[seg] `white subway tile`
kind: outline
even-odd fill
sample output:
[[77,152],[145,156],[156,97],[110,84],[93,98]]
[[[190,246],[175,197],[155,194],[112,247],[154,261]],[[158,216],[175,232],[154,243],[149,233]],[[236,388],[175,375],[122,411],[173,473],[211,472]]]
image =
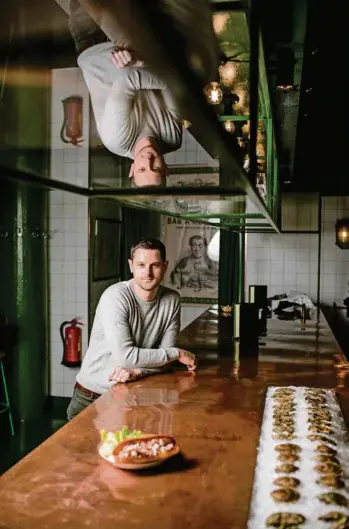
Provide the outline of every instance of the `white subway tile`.
[[76,247],[74,246],[69,246],[65,245],[64,248],[64,257],[65,261],[72,260],[76,260]]
[[88,212],[87,204],[88,203],[80,205],[82,204],[77,205],[76,209],[77,217],[78,218],[83,218],[83,219],[87,218]]
[[[70,288],[70,289],[65,288],[63,292],[64,307],[66,302],[74,302],[75,304],[76,298],[76,291],[74,288]],[[63,303],[62,304],[63,306]]]
[[79,368],[73,368],[65,367],[63,371],[63,381],[64,385],[71,387],[72,383],[74,386],[76,381],[76,376],[79,371]]
[[256,274],[257,272],[257,268],[258,264],[257,262],[249,261],[247,263],[247,273],[250,274]]
[[77,246],[76,249],[76,259],[78,260],[87,261],[88,257],[88,251],[87,242],[85,245]]
[[50,312],[52,316],[59,316],[62,314],[63,308],[63,302],[62,298],[61,300],[56,299],[51,305],[51,310]]
[[271,267],[271,263],[270,261],[258,260],[257,265],[257,270],[258,274],[269,274],[270,272]]
[[77,236],[77,234],[73,231],[71,232],[66,232],[65,234],[64,241],[65,247],[73,247],[75,251],[75,256],[76,254]]
[[80,275],[86,275],[87,278],[88,267],[88,265],[87,261],[83,261],[79,260],[80,261],[76,261],[76,273]]
[[270,254],[270,249],[268,248],[262,247],[258,247],[258,260],[270,260],[271,255]]
[[51,380],[50,393],[51,396],[54,396],[59,397],[63,396],[63,383],[60,381],[55,380]]
[[[87,325],[87,301],[82,302],[80,296],[80,291],[77,291],[76,300],[76,310],[78,315],[85,325]],[[84,331],[87,332],[87,330]]]
[[271,264],[271,272],[272,276],[277,275],[281,277],[284,271],[284,265],[283,261],[272,261]]
[[64,287],[67,289],[75,288],[75,286],[76,274],[74,273],[68,274],[70,273],[65,273],[64,276]]
[[75,383],[71,382],[73,383],[68,384],[64,384],[63,387],[63,395],[61,396],[68,397],[72,397],[73,392]]
[[276,249],[276,248],[272,250],[270,255],[271,259],[271,260],[276,261],[282,261],[283,259],[283,250],[282,248]]
[[[50,266],[50,268],[51,274],[56,275],[63,273],[64,266],[63,261],[51,261]],[[55,278],[55,281],[57,281],[57,278]]]
[[308,274],[309,272],[309,266],[308,262],[301,261],[297,261],[296,264],[296,271],[297,275],[300,274]]
[[88,292],[87,288],[85,289],[79,289],[77,292],[77,297],[76,299],[81,303],[87,304],[88,300]]
[[71,301],[64,301],[64,317],[68,320],[70,320],[76,317],[77,317],[76,308],[76,303]]

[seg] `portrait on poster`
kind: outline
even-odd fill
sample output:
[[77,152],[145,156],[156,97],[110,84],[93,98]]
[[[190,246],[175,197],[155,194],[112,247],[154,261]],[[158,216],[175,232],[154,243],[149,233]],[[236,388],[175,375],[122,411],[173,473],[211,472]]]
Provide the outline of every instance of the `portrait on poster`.
[[[208,246],[217,229],[210,225],[172,217],[164,217],[163,231],[169,264],[169,268],[165,278],[165,285],[176,290],[180,293],[183,303],[216,303],[218,296],[218,276],[219,264],[208,257]],[[219,185],[219,173],[216,167],[206,168],[206,172],[195,171],[196,166],[189,167],[184,167],[177,175],[174,171],[168,178],[169,185],[183,187],[190,185],[200,187]],[[175,205],[178,213],[192,214],[207,213],[213,204],[200,196],[194,197],[185,197],[175,199]]]
[[218,278],[219,264],[208,257],[207,250],[208,245],[217,230],[211,226],[182,219],[169,217],[165,217],[165,235],[164,240],[167,250],[167,257],[169,261],[169,266],[168,271],[165,277],[165,285],[176,290],[180,293],[183,302],[198,303],[216,303],[218,296]]

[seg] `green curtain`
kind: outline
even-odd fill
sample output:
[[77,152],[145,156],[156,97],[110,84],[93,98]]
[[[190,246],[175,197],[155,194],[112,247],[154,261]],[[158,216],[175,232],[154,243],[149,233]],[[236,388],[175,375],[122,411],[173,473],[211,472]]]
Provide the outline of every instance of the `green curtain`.
[[243,279],[244,261],[243,256],[244,250],[243,245],[244,237],[242,234],[227,230],[222,229],[220,233],[220,252],[219,275],[219,305],[231,305],[239,302],[243,300]]

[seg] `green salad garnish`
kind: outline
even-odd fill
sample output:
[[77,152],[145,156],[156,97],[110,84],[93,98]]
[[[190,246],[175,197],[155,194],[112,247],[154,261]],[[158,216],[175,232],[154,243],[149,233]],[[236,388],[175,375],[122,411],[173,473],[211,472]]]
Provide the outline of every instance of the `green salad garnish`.
[[100,430],[100,437],[102,442],[110,442],[116,445],[117,444],[127,439],[138,438],[142,436],[143,432],[139,430],[129,430],[127,426],[123,426],[121,430],[114,432],[108,432],[104,429]]

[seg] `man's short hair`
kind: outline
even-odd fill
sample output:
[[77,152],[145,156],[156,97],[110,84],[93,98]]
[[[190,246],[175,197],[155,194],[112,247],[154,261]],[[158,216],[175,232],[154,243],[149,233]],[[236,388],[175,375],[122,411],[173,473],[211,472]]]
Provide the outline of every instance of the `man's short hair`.
[[197,234],[190,237],[189,242],[190,247],[192,245],[194,240],[196,239],[200,239],[203,240],[205,246],[207,246],[207,241],[206,237],[205,237],[201,235]]
[[134,254],[137,249],[143,249],[158,250],[163,261],[166,261],[166,249],[163,243],[159,240],[155,238],[141,238],[140,240],[135,243],[131,246],[130,255],[131,260],[133,260]]

